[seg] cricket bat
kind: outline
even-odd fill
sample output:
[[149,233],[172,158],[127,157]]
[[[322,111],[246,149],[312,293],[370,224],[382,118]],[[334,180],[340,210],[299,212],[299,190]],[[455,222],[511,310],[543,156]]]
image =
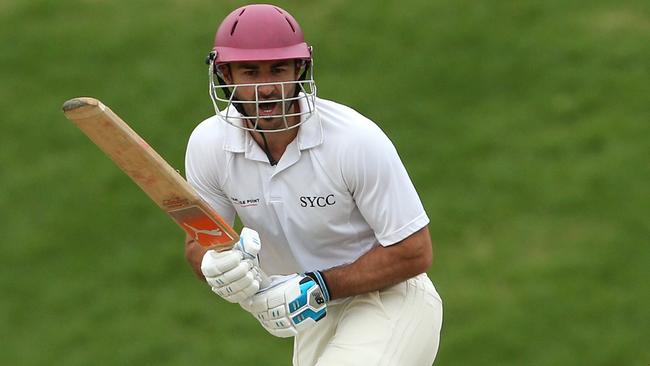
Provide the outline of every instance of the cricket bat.
[[81,130],[164,211],[191,237],[203,247],[219,251],[232,248],[239,240],[239,235],[223,218],[208,205],[177,171],[171,166],[112,110],[96,99],[88,97],[81,97],[66,101],[63,105],[64,115]]

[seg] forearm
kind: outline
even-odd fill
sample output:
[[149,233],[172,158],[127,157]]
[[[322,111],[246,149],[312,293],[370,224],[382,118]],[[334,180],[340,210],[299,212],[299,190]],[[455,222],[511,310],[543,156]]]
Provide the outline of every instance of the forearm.
[[207,249],[198,244],[194,239],[189,236],[186,236],[185,241],[185,257],[193,271],[199,279],[204,280],[205,279],[201,271],[201,262],[204,255]]
[[321,271],[328,287],[331,299],[347,297],[382,289],[398,283],[424,272],[429,268],[432,262],[432,249],[428,229],[425,227],[401,242],[387,247],[379,246],[372,249],[350,264]]

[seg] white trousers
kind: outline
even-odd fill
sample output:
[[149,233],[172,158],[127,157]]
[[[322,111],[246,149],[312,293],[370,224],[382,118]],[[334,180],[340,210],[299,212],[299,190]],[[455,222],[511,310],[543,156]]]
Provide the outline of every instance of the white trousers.
[[435,288],[426,274],[422,274],[384,290],[333,301],[328,304],[327,315],[316,326],[294,338],[293,366],[431,366],[438,350],[442,320],[442,302]]

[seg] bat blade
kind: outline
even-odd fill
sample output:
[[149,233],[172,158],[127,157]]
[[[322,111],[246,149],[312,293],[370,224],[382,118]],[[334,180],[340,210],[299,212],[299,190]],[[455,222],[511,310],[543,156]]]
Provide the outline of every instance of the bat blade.
[[81,97],[66,101],[63,106],[63,111],[67,118],[71,121],[83,132],[163,210],[189,235],[195,239],[201,246],[212,249],[223,250],[230,248],[240,240],[238,233],[217,214],[198,194],[177,171],[173,168],[114,112],[97,99],[86,97]]

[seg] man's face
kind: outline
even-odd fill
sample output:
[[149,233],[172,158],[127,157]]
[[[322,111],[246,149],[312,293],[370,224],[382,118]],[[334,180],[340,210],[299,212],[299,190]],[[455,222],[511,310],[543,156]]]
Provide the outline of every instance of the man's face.
[[[236,87],[234,100],[251,101],[256,101],[256,88],[259,102],[259,112],[255,104],[247,103],[242,104],[247,116],[255,116],[259,113],[260,118],[259,123],[262,128],[274,128],[284,124],[283,118],[269,118],[273,115],[280,115],[288,111],[283,111],[283,106],[281,102],[272,102],[264,103],[263,100],[278,100],[293,97],[297,84],[284,84],[284,96],[282,84],[273,84],[269,85]],[[236,62],[229,64],[229,67],[223,67],[222,71],[226,82],[230,84],[245,84],[276,83],[297,80],[299,71],[294,60]],[[297,102],[293,104],[292,108],[297,108]],[[285,108],[290,106],[287,101]]]

